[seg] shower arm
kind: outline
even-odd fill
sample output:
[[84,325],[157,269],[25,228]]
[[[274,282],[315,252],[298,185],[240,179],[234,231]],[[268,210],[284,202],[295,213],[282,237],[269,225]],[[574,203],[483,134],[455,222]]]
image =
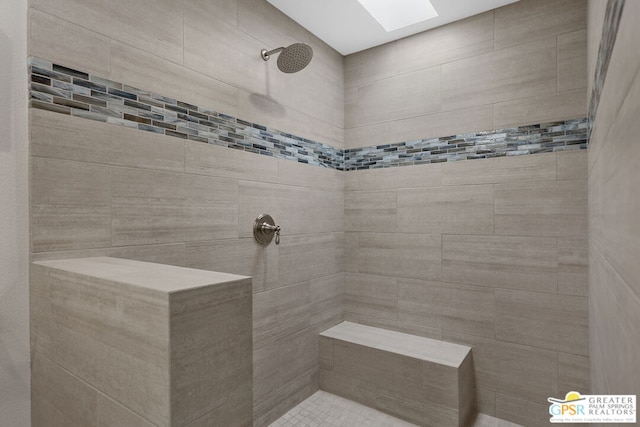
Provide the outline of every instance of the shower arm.
[[283,51],[286,48],[282,47],[281,47],[268,51],[266,49],[262,49],[261,52],[261,56],[264,61],[268,61],[270,58],[270,56],[276,53]]

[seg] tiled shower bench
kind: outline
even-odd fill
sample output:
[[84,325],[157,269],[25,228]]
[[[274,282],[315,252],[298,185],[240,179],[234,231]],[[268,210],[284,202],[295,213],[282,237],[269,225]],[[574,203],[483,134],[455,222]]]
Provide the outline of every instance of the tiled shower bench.
[[464,426],[472,414],[474,398],[474,382],[470,347],[369,326],[348,322],[344,322],[320,333],[320,389],[339,395],[422,426]]

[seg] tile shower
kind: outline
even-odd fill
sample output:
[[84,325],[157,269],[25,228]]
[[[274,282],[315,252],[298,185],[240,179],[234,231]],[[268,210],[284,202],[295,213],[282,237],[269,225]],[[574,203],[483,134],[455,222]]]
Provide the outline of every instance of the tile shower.
[[[111,256],[253,276],[253,425],[266,426],[318,389],[318,333],[344,319],[473,346],[479,411],[515,422],[543,423],[546,398],[574,389],[589,390],[587,330],[586,100],[586,7],[584,1],[524,1],[431,32],[343,58],[261,0],[156,2],[154,9],[123,1],[88,4],[73,0],[33,0],[30,7],[31,103],[31,253],[34,261],[93,256]],[[291,40],[310,42],[317,52],[310,68],[285,77],[259,60],[259,49]],[[254,243],[250,225],[260,213],[270,213],[282,227],[282,243],[264,248]],[[429,49],[441,43],[455,43],[418,61],[383,62],[380,57],[401,57],[414,49]],[[418,81],[423,99],[407,97]],[[475,37],[452,38],[459,33]]]

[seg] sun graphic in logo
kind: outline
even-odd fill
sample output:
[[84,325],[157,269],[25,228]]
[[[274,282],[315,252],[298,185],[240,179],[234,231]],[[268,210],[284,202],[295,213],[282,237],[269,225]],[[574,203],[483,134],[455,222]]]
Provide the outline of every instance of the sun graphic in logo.
[[552,403],[557,403],[562,404],[574,402],[584,400],[584,398],[578,392],[574,391],[569,391],[565,396],[565,400],[556,399],[554,398],[548,398],[548,401]]

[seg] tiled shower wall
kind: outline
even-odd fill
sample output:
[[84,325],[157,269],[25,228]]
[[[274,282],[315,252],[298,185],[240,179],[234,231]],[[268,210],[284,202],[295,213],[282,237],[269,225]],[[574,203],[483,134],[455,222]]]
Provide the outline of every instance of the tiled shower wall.
[[[229,272],[254,276],[254,401],[256,425],[266,425],[317,389],[317,332],[336,323],[342,317],[343,261],[343,174],[336,171],[123,127],[33,108],[30,113],[31,149],[31,253],[34,260],[105,255]],[[262,0],[165,0],[131,1],[31,0],[29,14],[29,55],[256,123],[270,126],[340,148],[343,144],[343,58]],[[260,49],[287,45],[295,41],[309,42],[315,50],[312,66],[292,76],[278,72],[275,61],[263,62],[259,55]],[[261,213],[270,213],[282,228],[282,244],[259,247],[252,237],[252,221]]]
[[[638,262],[640,251],[640,173],[640,146],[638,142],[640,107],[640,57],[637,46],[640,35],[637,21],[640,11],[640,2],[617,0],[618,7],[624,3],[616,38],[609,24],[607,2],[590,1],[589,59],[593,69],[599,64],[603,49],[612,51],[601,92],[600,101],[594,116],[588,165],[589,189],[590,320],[591,379],[593,392],[600,394],[640,394],[640,370],[638,356],[640,350],[640,266]],[[608,43],[601,44],[601,38],[615,41],[615,45]]]
[[[346,248],[345,319],[467,344],[473,347],[479,411],[525,425],[549,425],[547,397],[560,396],[571,390],[589,390],[587,251],[587,152],[575,151],[394,168],[351,171],[346,174],[345,213]],[[585,117],[587,113],[586,40],[586,1],[524,1],[345,58],[346,148],[397,142],[540,121]]]
[[429,31],[348,56],[345,60],[345,148],[385,144],[519,125],[584,117],[587,102],[586,83],[586,0],[522,0],[513,4]]
[[[481,411],[530,425],[546,416],[546,399],[570,388],[586,390],[586,207],[585,152],[553,153],[376,170],[341,172],[41,110],[31,109],[31,189],[32,259],[108,255],[254,275],[254,424],[266,425],[317,388],[317,332],[343,318],[343,289],[346,282],[347,318],[474,345]],[[261,0],[108,1],[32,0],[30,12],[30,55],[336,147],[354,148],[541,122],[585,117],[585,1],[527,1],[385,46],[346,58],[346,105],[342,58]],[[286,45],[294,41],[310,41],[316,53],[311,66],[296,75],[284,75],[256,55],[261,48]],[[281,246],[257,247],[251,235],[252,219],[266,211],[284,228]],[[342,134],[346,107],[347,138]]]

